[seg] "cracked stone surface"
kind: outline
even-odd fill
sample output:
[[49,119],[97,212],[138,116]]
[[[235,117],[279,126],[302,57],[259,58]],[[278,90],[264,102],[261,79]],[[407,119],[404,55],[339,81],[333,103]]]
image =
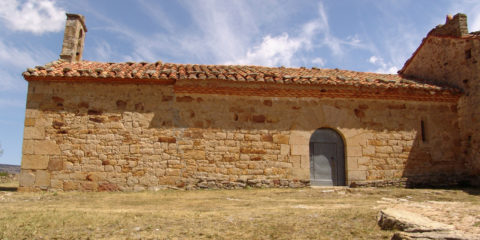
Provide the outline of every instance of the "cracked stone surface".
[[384,210],[380,211],[378,218],[378,222],[381,228],[385,230],[390,230],[394,229],[402,231],[411,232],[430,232],[447,231],[454,230],[454,227],[451,225],[444,224],[430,219],[419,214],[401,209],[389,208]]
[[475,215],[479,210],[477,206],[459,202],[444,202],[438,201],[416,202],[412,202],[407,199],[397,199],[383,198],[379,202],[384,209],[379,212],[378,219],[378,223],[381,228],[385,230],[397,230],[401,231],[394,234],[391,240],[461,240],[480,239],[480,229],[476,226],[479,221],[478,216]]

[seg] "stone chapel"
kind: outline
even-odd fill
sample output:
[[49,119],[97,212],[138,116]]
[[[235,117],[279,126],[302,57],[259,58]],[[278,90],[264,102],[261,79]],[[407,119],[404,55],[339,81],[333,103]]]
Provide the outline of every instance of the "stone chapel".
[[219,65],[181,64],[161,62],[126,62],[118,63],[87,61],[82,58],[87,27],[83,15],[68,14],[60,59],[42,66],[27,69],[23,74],[28,86],[20,182],[20,190],[140,191],[170,187],[190,189],[216,188],[332,186],[444,186],[462,184],[480,185],[480,32],[468,33],[466,15],[447,16],[446,23],[431,30],[398,74],[383,74],[333,69]]

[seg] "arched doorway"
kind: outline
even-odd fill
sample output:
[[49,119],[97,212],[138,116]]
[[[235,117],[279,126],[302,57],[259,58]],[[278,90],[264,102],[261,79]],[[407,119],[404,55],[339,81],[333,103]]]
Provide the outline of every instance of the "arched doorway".
[[322,128],[316,130],[312,135],[310,139],[310,180],[312,186],[343,186],[346,184],[345,177],[345,168],[344,145],[343,139],[337,132],[332,129],[326,128]]

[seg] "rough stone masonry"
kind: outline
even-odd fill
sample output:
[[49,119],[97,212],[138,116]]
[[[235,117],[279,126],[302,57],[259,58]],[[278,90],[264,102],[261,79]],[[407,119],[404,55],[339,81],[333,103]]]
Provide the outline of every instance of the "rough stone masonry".
[[[299,187],[308,186],[317,173],[312,171],[318,158],[311,136],[322,129],[330,129],[340,135],[344,146],[343,159],[329,159],[326,172],[334,171],[342,160],[345,184],[377,186],[394,185],[450,185],[479,177],[477,110],[472,104],[478,99],[477,61],[479,39],[476,34],[456,35],[448,33],[467,27],[461,15],[447,19],[446,30],[432,31],[398,75],[355,72],[335,69],[273,68],[254,66],[236,66],[133,62],[119,63],[104,63],[81,60],[86,29],[83,15],[68,14],[61,60],[26,70],[24,77],[29,82],[25,123],[20,190],[37,190],[128,191],[151,190],[167,187],[188,188]],[[462,69],[461,64],[472,64]]]

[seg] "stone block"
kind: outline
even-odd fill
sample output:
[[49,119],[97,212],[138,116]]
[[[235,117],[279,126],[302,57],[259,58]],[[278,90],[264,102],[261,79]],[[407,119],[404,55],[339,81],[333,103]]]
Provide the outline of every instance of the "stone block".
[[392,153],[393,151],[392,147],[390,146],[377,146],[375,149],[376,153]]
[[63,189],[63,182],[60,180],[55,180],[51,179],[51,183],[50,186],[52,189],[61,190]]
[[386,145],[386,141],[384,141],[376,139],[370,139],[369,141],[368,139],[368,144],[374,146],[382,146]]
[[363,137],[368,135],[365,131],[364,129],[350,128],[341,128],[339,130],[343,136],[347,139],[351,139],[356,137],[357,136],[361,136]]
[[346,139],[347,141],[347,145],[352,146],[363,146],[367,145],[367,139],[363,134],[359,134]]
[[45,131],[43,127],[25,127],[24,130],[24,139],[45,139]]
[[273,142],[273,136],[271,135],[267,135],[263,134],[265,135],[261,135],[261,140],[265,142]]
[[25,154],[27,155],[23,155],[22,159],[21,168],[24,169],[29,169],[42,170],[47,169],[49,162],[49,157],[46,155],[31,155]]
[[78,184],[77,182],[67,181],[63,183],[63,190],[66,191],[71,191],[78,190]]
[[348,157],[346,158],[347,162],[346,167],[349,171],[352,170],[358,170],[358,166],[357,157]]
[[47,155],[56,155],[60,154],[60,149],[56,142],[51,140],[36,140],[34,143],[33,152],[34,154]]
[[129,149],[131,154],[135,154],[140,152],[141,146],[139,145],[130,145],[130,148]]
[[100,184],[99,184],[97,189],[99,190],[97,191],[117,191],[119,190],[119,186],[118,188],[117,184],[109,183],[102,183]]
[[302,155],[301,158],[301,168],[306,169],[310,169],[310,156],[308,155]]
[[50,174],[48,171],[42,170],[38,170],[40,171],[36,171],[35,184],[35,186],[42,187],[40,188],[49,187],[50,185]]
[[292,170],[292,177],[295,179],[302,179],[306,180],[310,179],[310,170],[305,168],[295,168],[293,169]]
[[205,151],[197,150],[189,150],[184,152],[184,158],[189,159],[193,159],[200,160],[205,159]]
[[352,181],[365,181],[367,178],[367,172],[365,171],[360,170],[356,171],[348,171],[347,174],[347,180],[351,182]]
[[248,141],[259,141],[261,140],[261,136],[260,135],[252,134],[245,134],[244,137],[245,140]]
[[113,172],[114,170],[114,166],[109,165],[105,165],[107,166],[104,166],[105,171],[108,172]]
[[280,154],[283,155],[289,155],[290,153],[290,145],[286,144],[281,144],[280,149]]
[[263,149],[247,148],[241,148],[240,151],[240,153],[249,154],[264,154],[267,152]]
[[362,147],[360,146],[351,146],[347,147],[347,156],[350,157],[358,157],[362,156]]
[[99,185],[95,182],[82,182],[81,181],[79,190],[84,191],[93,191],[97,190],[98,186]]
[[363,156],[371,156],[375,154],[375,147],[373,146],[367,145],[369,146],[366,146],[362,148],[362,152]]
[[35,174],[31,171],[26,170],[22,170],[19,177],[19,186],[22,187],[31,187],[34,185],[35,181]]
[[292,132],[289,139],[289,143],[292,145],[308,145],[309,143],[310,138],[310,134],[309,132],[301,131],[292,131]]
[[119,147],[120,153],[124,154],[128,154],[130,150],[130,147],[127,145],[123,145]]
[[163,177],[159,178],[159,180],[158,184],[161,185],[175,185],[175,184],[178,179],[178,177],[165,176],[167,177]]
[[394,153],[399,153],[403,152],[403,147],[401,146],[392,146],[392,149]]
[[293,168],[301,168],[301,156],[291,156],[291,161],[293,164]]
[[24,140],[23,142],[22,149],[22,153],[25,154],[33,154],[34,152],[34,140]]
[[289,144],[289,137],[288,135],[276,134],[274,135],[273,136],[273,141],[274,143],[285,144]]
[[224,132],[218,132],[214,135],[216,135],[215,139],[219,140],[223,140],[227,138],[227,134]]
[[25,119],[24,126],[27,127],[31,127],[35,126],[35,122],[36,122],[35,118],[31,118],[27,117]]
[[164,175],[169,176],[180,176],[181,170],[179,169],[167,169],[166,172],[166,174]]
[[370,164],[371,161],[369,157],[361,157],[357,159],[358,165],[366,165]]
[[294,155],[308,155],[309,153],[309,145],[291,145],[291,154]]
[[174,143],[176,143],[176,139],[177,138],[173,137],[162,136],[158,138],[158,142]]

